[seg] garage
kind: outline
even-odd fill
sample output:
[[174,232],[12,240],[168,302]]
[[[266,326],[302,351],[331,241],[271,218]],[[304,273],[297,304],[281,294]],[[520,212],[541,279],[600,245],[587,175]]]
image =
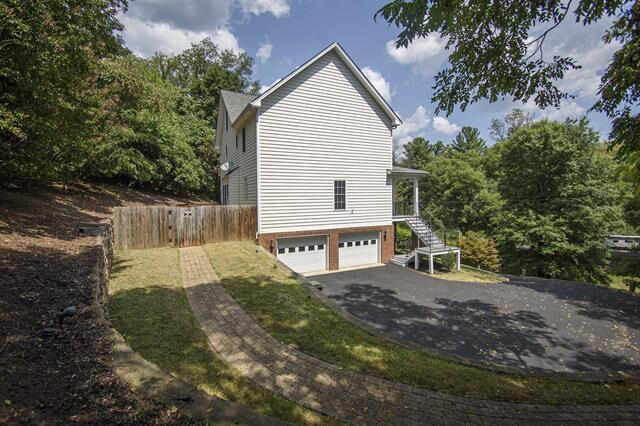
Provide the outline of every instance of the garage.
[[301,273],[327,270],[327,236],[315,236],[313,237],[307,237],[285,238],[277,240],[278,249],[277,256],[282,262],[295,271]]
[[372,232],[368,232],[348,233],[340,234],[339,241],[339,267],[341,268],[357,266],[369,264],[374,264],[379,262],[379,232],[376,231]]

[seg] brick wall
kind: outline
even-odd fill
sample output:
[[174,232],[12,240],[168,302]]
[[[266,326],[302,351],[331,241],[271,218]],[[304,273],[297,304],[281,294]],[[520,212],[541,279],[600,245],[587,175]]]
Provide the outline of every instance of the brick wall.
[[[387,226],[360,227],[344,228],[339,228],[327,230],[314,230],[290,232],[272,233],[258,235],[258,244],[275,255],[277,254],[277,239],[280,238],[309,236],[328,236],[328,255],[329,269],[334,270],[339,269],[339,250],[338,246],[340,233],[380,231],[381,257],[381,263],[388,263],[394,254],[394,225]],[[386,241],[384,237],[385,230],[387,232]]]

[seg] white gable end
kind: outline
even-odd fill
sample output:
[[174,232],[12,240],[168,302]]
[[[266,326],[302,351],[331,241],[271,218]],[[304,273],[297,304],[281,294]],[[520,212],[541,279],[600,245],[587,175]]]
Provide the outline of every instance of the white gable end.
[[[392,167],[392,152],[391,131],[397,120],[371,90],[352,69],[339,52],[329,49],[281,84],[257,99],[259,106],[258,130],[259,216],[259,228],[261,233],[367,226],[391,225],[391,186],[387,181],[386,171]],[[346,210],[334,210],[334,180],[346,180]]]

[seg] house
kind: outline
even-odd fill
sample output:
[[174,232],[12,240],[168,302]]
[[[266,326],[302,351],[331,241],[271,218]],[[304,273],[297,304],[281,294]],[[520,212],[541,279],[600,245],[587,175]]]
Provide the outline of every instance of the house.
[[[440,242],[418,215],[418,180],[424,171],[394,167],[392,163],[392,132],[401,122],[400,118],[376,90],[338,43],[333,43],[258,96],[225,91],[221,92],[215,144],[220,153],[221,203],[226,204],[257,204],[257,242],[295,270],[304,273],[384,263],[392,260],[406,266],[411,260],[418,264],[420,255],[428,256],[431,266],[436,253],[452,251]],[[406,256],[395,256],[394,226],[398,222],[406,222],[418,236],[418,247]],[[410,212],[394,211],[395,186],[400,179],[410,179],[414,184],[414,202]]]

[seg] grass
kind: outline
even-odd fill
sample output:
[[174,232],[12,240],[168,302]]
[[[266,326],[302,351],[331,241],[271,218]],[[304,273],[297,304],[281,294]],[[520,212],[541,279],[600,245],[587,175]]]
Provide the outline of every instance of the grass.
[[[625,282],[626,279],[640,279],[640,257],[617,255],[613,255],[610,262],[609,269],[609,273],[611,278],[610,287],[615,289],[629,291],[629,287]],[[638,288],[635,292],[639,292]]]
[[[434,278],[452,281],[481,283],[494,284],[508,281],[508,279],[500,275],[462,265],[460,271],[455,270],[448,272],[437,272],[433,275],[429,275]],[[420,265],[421,267],[420,272],[427,273],[428,269],[428,265],[424,266],[424,260]]]
[[109,312],[115,328],[121,332],[129,344],[146,359],[155,363],[162,369],[210,394],[224,399],[238,402],[261,413],[295,423],[314,424],[327,423],[330,419],[308,410],[253,384],[215,355],[190,308],[186,294],[182,287],[178,250],[173,248],[121,251],[115,253],[115,260],[110,283],[110,297]]
[[370,373],[381,377],[451,394],[505,401],[557,404],[615,404],[640,402],[640,384],[630,383],[589,384],[549,379],[536,376],[522,377],[494,372],[461,364],[448,359],[405,348],[368,334],[347,321],[312,295],[302,282],[289,276],[288,272],[250,243],[230,242],[208,245],[204,247],[225,288],[240,305],[257,318],[262,327],[277,339],[314,356],[356,371]]

